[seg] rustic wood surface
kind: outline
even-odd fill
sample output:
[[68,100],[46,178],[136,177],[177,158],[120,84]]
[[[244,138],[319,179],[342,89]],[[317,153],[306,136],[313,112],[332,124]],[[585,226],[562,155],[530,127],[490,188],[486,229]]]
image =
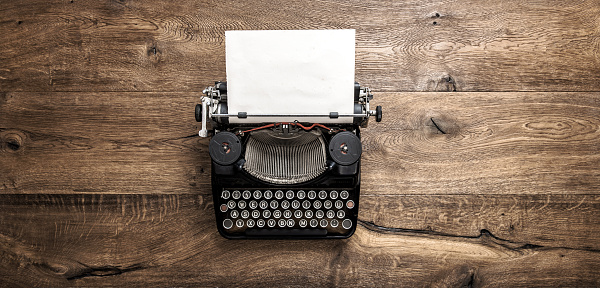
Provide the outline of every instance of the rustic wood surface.
[[[404,286],[464,287],[600,286],[600,1],[289,1],[98,1],[68,0],[36,1],[4,1],[0,7],[0,198],[0,287],[115,286]],[[384,121],[362,130],[364,144],[361,207],[356,235],[341,241],[227,241],[216,232],[210,185],[210,163],[206,141],[196,136],[199,127],[191,113],[203,87],[225,78],[224,31],[239,29],[328,29],[352,28],[357,30],[356,79],[374,89],[376,105],[384,105]]]

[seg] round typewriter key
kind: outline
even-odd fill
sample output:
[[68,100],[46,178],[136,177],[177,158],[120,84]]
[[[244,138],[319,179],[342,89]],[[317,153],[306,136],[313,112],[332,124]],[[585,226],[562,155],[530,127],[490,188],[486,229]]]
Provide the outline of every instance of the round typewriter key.
[[316,192],[312,190],[308,192],[308,198],[312,200],[316,198]]
[[294,217],[296,218],[300,218],[304,215],[303,214],[301,210],[295,210],[294,213]]
[[233,209],[237,206],[236,205],[235,201],[231,200],[229,201],[228,201],[227,205],[229,209]]
[[267,225],[272,228],[273,227],[276,225],[276,221],[274,219],[270,219],[267,221]]
[[253,197],[258,200],[259,199],[262,197],[262,192],[259,190],[255,190],[253,194]]
[[342,209],[343,207],[343,201],[339,200],[338,199],[335,203],[335,208],[338,209]]
[[328,223],[329,222],[325,219],[322,219],[320,222],[320,226],[324,228],[327,227]]
[[335,219],[332,219],[330,223],[331,227],[335,228],[339,225],[339,221]]
[[289,189],[286,193],[286,198],[291,200],[292,199],[294,198],[294,191],[290,190]]
[[238,199],[241,197],[241,192],[237,190],[235,190],[234,192],[233,190],[232,197],[237,200]]
[[351,132],[345,131],[346,132],[341,132],[332,137],[329,144],[329,153],[332,159],[337,163],[341,165],[350,165],[358,161],[361,155],[362,151],[362,147],[361,142],[359,137]]
[[306,195],[305,191],[301,190],[300,189],[297,193],[297,198],[301,200],[305,198],[306,196]]
[[306,219],[303,219],[299,220],[299,225],[301,228],[305,228],[307,226],[308,222]]
[[278,189],[275,193],[275,198],[277,199],[281,199],[285,196],[284,195],[283,191],[279,190]]
[[333,204],[330,200],[326,200],[323,204],[323,207],[326,209],[332,209],[330,208],[334,205]]
[[337,213],[337,217],[341,219],[343,219],[345,216],[345,212],[343,210],[339,210]]
[[281,205],[282,209],[287,209],[291,206],[290,205],[289,201],[285,200],[283,201],[282,201]]
[[225,219],[223,222],[223,226],[225,229],[229,229],[232,228],[233,224],[233,221],[229,219]]
[[313,211],[311,210],[306,210],[305,213],[305,217],[308,218],[312,218],[313,216]]
[[209,152],[211,159],[215,162],[220,165],[230,165],[239,159],[242,151],[242,147],[239,138],[234,134],[230,132],[221,132],[215,134],[211,139],[209,145]]
[[314,219],[313,219],[311,220],[310,221],[310,226],[314,228],[315,226],[316,228],[318,224],[318,220]]
[[310,201],[308,200],[304,200],[302,204],[302,207],[305,209],[309,209],[311,205]]
[[335,216],[335,212],[332,210],[328,210],[326,214],[327,218],[334,218]]
[[259,204],[259,207],[262,209],[267,209],[268,207],[268,202],[266,200],[262,200]]
[[354,204],[355,205],[353,200],[348,200],[350,201],[347,201],[346,205],[348,209],[350,209],[354,208]]
[[315,200],[313,203],[313,207],[316,209],[320,209],[322,205],[320,201],[319,200]]
[[271,211],[269,210],[265,210],[262,212],[263,218],[269,218],[271,215]]
[[260,212],[257,210],[253,210],[252,213],[251,212],[253,218],[259,218],[260,216]]
[[273,195],[272,191],[268,190],[267,189],[264,193],[264,195],[265,199],[269,200],[270,199],[274,196]]
[[248,199],[251,198],[251,192],[247,190],[245,190],[244,192],[243,190],[242,196],[244,199]]
[[254,209],[256,209],[258,206],[258,202],[254,200],[253,200],[249,202],[249,208]]
[[286,218],[291,218],[292,216],[292,212],[290,210],[286,210],[283,212],[283,216]]
[[254,220],[250,219],[246,221],[248,222],[246,223],[248,228],[253,228],[255,223]]
[[352,221],[350,219],[346,219],[342,221],[342,227],[345,229],[350,229],[352,226]]
[[290,228],[295,226],[295,221],[292,219],[288,219],[287,222],[287,226],[290,227]]
[[265,223],[265,220],[263,219],[258,219],[256,223],[259,228],[260,228],[264,227]]
[[227,190],[223,190],[221,196],[221,198],[226,199],[228,199],[230,196],[230,192]]
[[244,200],[240,200],[238,203],[238,208],[241,209],[245,209],[246,207],[246,202]]
[[222,212],[226,212],[228,208],[229,207],[225,204],[221,204],[220,207],[220,211]]
[[286,220],[282,219],[281,218],[278,222],[278,226],[282,228],[285,228],[286,224]]
[[340,197],[345,200],[346,199],[350,196],[349,195],[348,191],[345,190],[340,192]]
[[338,192],[334,190],[330,192],[330,198],[334,200],[338,197]]
[[282,214],[283,213],[279,210],[274,210],[272,214],[274,218],[281,218]]
[[242,219],[238,219],[236,222],[236,226],[240,228],[244,226],[244,221]]
[[251,215],[250,214],[248,210],[244,210],[240,213],[242,217],[242,218],[246,219],[247,218]]
[[231,218],[235,218],[234,219],[238,217],[239,216],[239,212],[236,210],[232,210],[230,213]]
[[319,193],[319,198],[322,199],[328,198],[327,197],[327,192],[323,190],[322,189]]
[[294,209],[298,209],[300,206],[300,202],[298,200],[294,200],[293,202],[292,200],[291,207]]
[[324,216],[324,212],[322,210],[318,210],[315,212],[315,216],[320,219],[321,218],[325,217]]
[[272,209],[277,209],[279,204],[276,200],[272,200],[270,203],[271,210]]

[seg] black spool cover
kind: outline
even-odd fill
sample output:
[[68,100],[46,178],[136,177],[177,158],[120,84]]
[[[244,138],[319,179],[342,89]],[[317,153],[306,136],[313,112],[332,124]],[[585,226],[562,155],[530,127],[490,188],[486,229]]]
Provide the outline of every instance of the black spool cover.
[[360,158],[362,151],[362,146],[359,137],[352,133],[347,131],[341,132],[333,136],[329,144],[329,152],[333,160],[337,163],[341,165],[350,165],[356,162]]
[[195,109],[195,118],[197,122],[202,122],[202,105],[200,104],[196,104]]
[[237,161],[241,154],[242,150],[242,146],[238,137],[234,134],[230,132],[220,132],[213,136],[209,144],[209,153],[213,161],[220,165],[230,165]]

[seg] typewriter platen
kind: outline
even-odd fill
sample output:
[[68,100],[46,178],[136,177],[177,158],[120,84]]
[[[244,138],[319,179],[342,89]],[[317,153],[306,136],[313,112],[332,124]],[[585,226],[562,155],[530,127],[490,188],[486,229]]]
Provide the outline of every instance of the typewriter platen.
[[227,82],[216,82],[214,86],[206,88],[200,104],[196,105],[195,114],[197,122],[203,122],[199,135],[203,137],[209,136],[208,123],[212,126],[212,136],[209,145],[209,153],[212,160],[212,190],[218,231],[225,237],[230,239],[249,238],[346,238],[351,236],[356,228],[359,205],[360,185],[360,159],[362,151],[359,129],[367,127],[369,116],[375,116],[378,123],[382,117],[382,108],[378,105],[375,110],[370,110],[369,102],[373,97],[369,88],[363,88],[356,82],[354,88],[355,114],[340,115],[333,112],[326,116],[331,118],[352,117],[353,121],[347,124],[324,124],[303,122],[302,118],[320,116],[311,114],[303,115],[292,115],[299,120],[288,122],[241,124],[229,124],[229,117],[250,118],[290,116],[286,115],[270,115],[228,114],[227,103]]

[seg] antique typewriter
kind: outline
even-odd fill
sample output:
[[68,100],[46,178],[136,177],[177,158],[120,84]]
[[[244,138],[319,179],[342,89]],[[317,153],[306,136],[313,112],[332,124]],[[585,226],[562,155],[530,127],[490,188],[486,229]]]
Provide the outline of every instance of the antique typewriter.
[[[200,137],[211,137],[208,148],[212,162],[211,181],[217,227],[221,235],[229,239],[262,238],[346,238],[351,236],[356,229],[360,194],[360,159],[362,151],[359,128],[367,127],[370,116],[375,116],[378,123],[382,117],[382,108],[378,105],[375,110],[370,110],[371,90],[354,82],[353,94],[346,96],[354,102],[354,113],[340,113],[333,111],[327,114],[302,113],[292,114],[260,114],[241,111],[232,114],[228,106],[228,82],[215,82],[215,86],[206,87],[200,103],[195,106],[196,121],[201,122]],[[309,120],[328,119],[325,123],[316,123]],[[282,118],[286,121],[272,121]]]

